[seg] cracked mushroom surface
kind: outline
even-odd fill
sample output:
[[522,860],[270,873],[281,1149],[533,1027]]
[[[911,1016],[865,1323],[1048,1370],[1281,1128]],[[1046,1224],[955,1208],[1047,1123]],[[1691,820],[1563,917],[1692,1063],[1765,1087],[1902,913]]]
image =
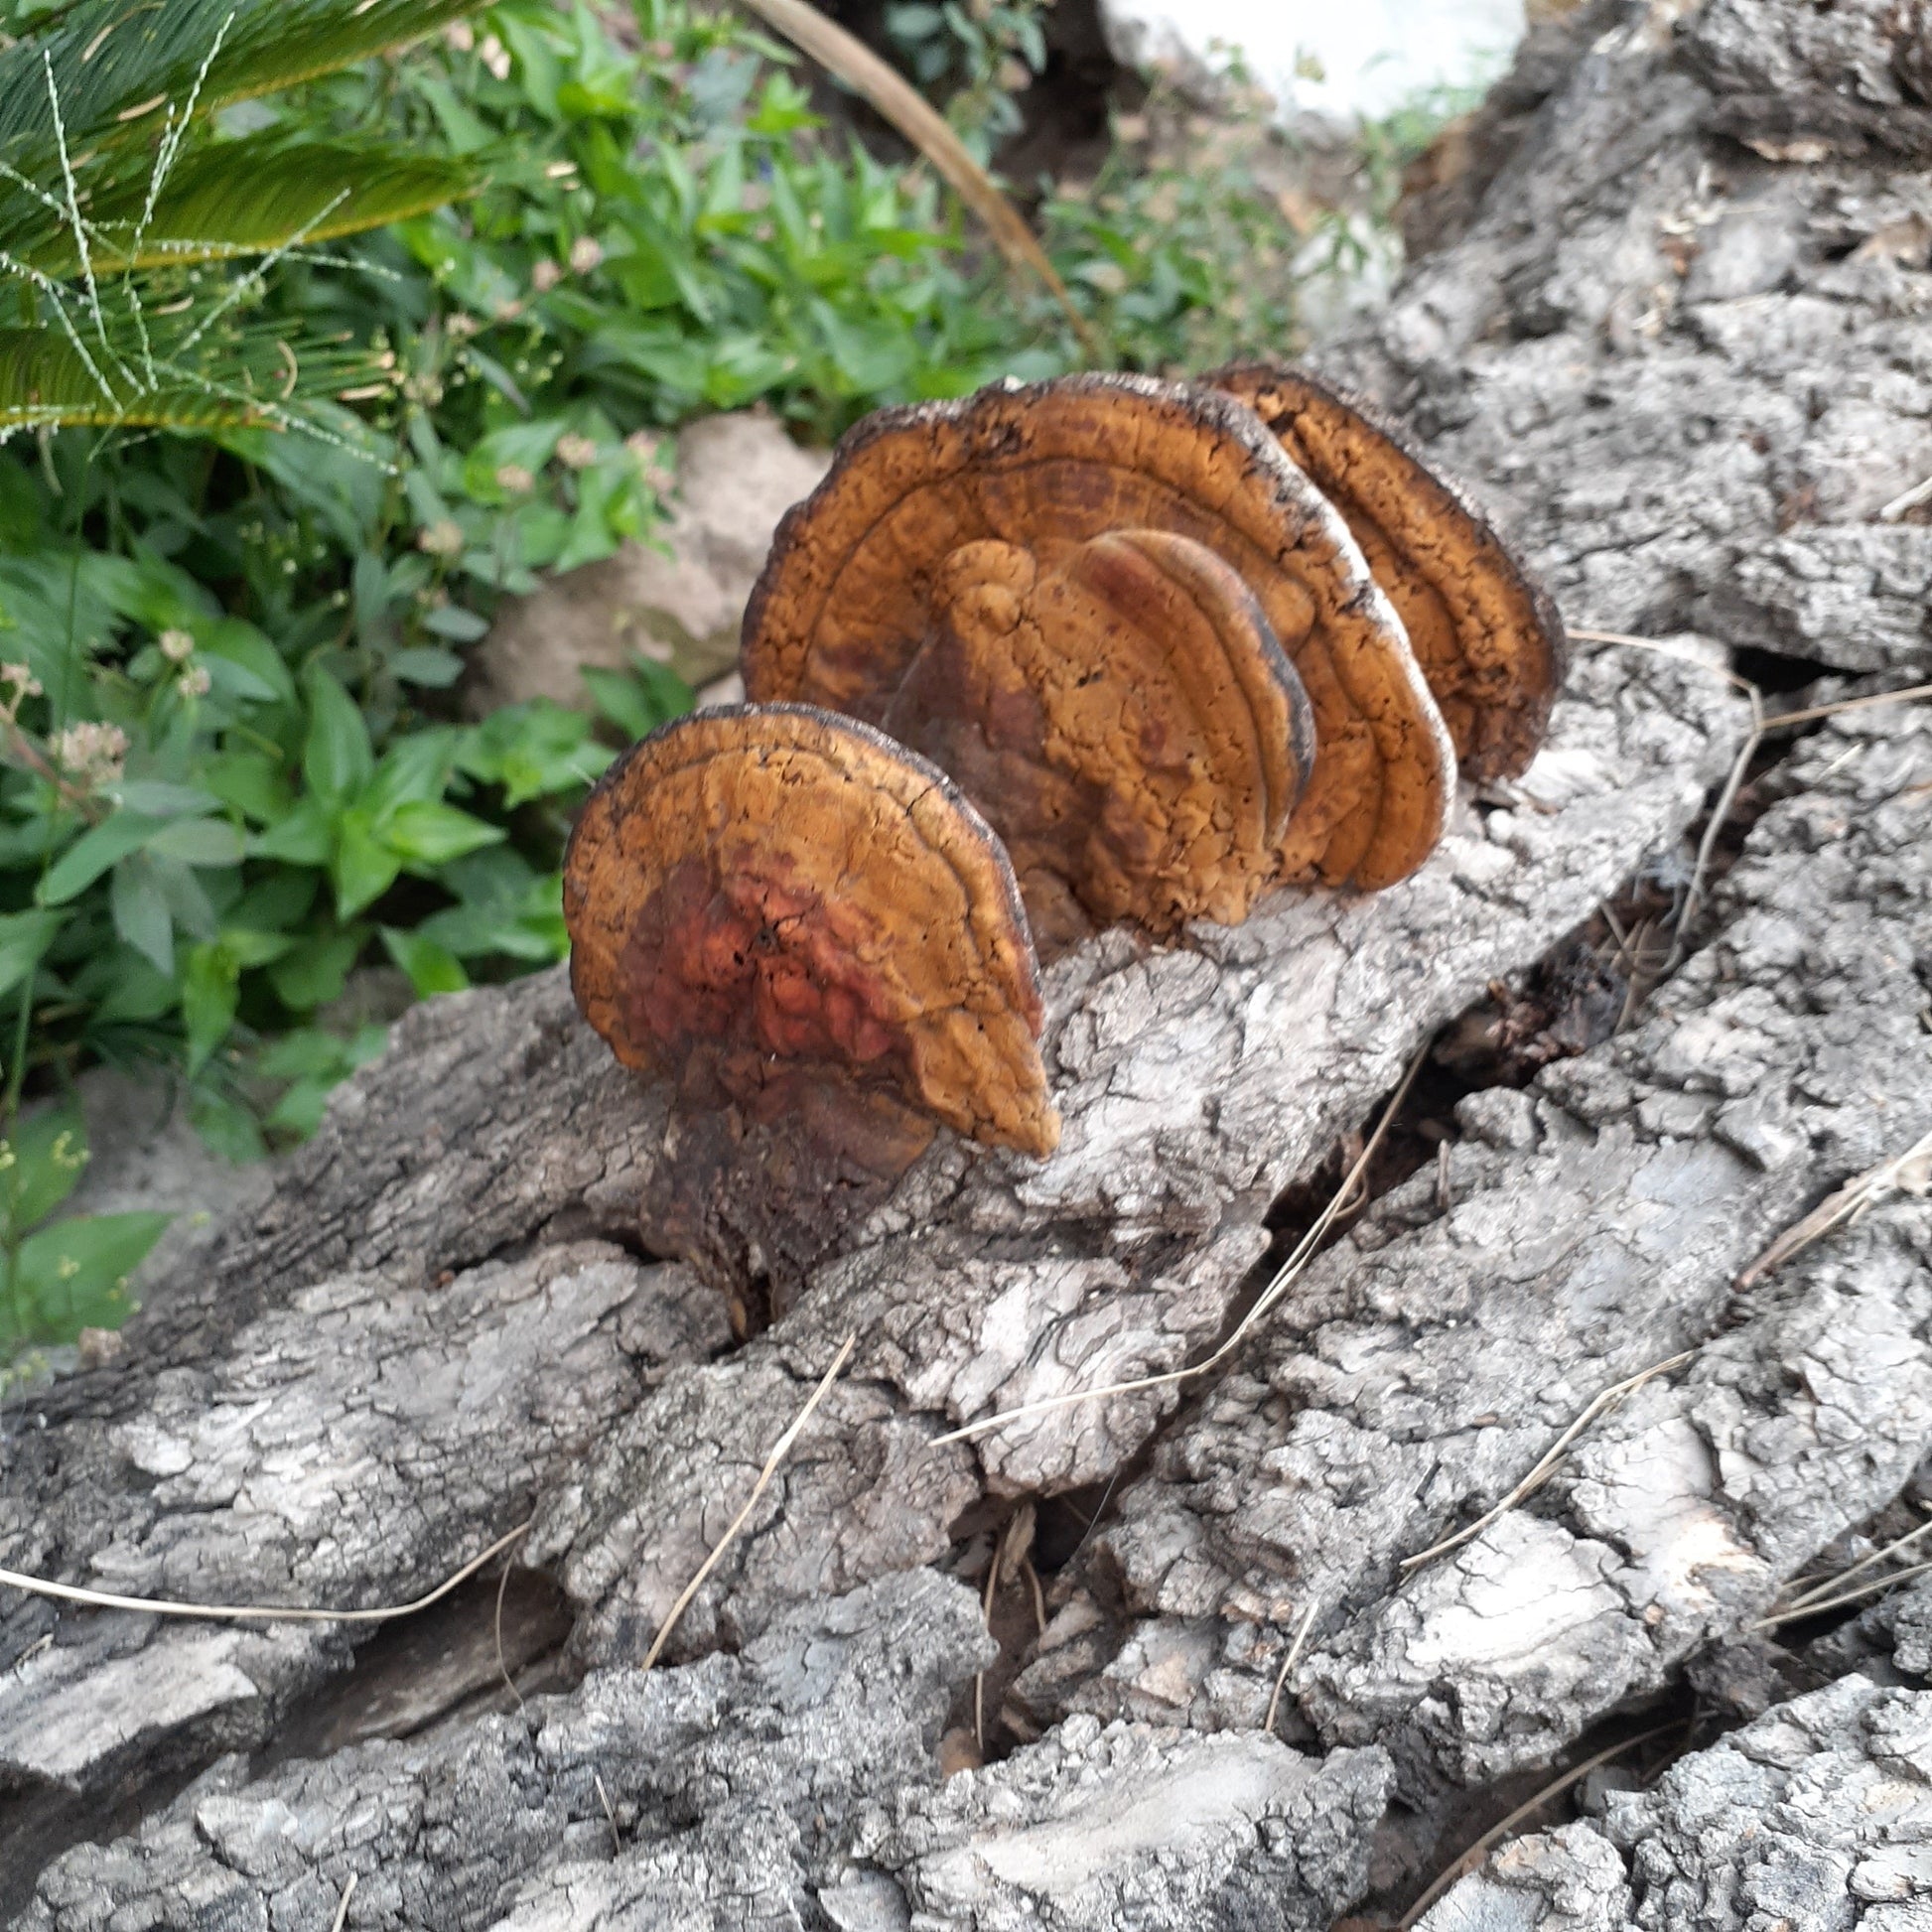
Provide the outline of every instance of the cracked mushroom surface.
[[943,767],[982,807],[1013,861],[1036,943],[1047,957],[1102,925],[1132,919],[1163,935],[1195,917],[1238,923],[1275,873],[1281,837],[1313,761],[1312,725],[1307,699],[1257,602],[1234,571],[1200,543],[1163,531],[1122,531],[1090,540],[1044,567],[1030,549],[992,539],[964,545],[947,556],[934,582],[927,639],[897,689],[883,719],[889,733]]
[[1082,545],[1114,532],[1155,531],[1192,539],[1228,564],[1251,591],[1306,690],[1314,720],[1315,764],[1279,844],[1279,876],[1374,889],[1406,877],[1430,855],[1446,826],[1455,775],[1453,748],[1393,608],[1374,582],[1345,522],[1252,412],[1218,392],[1136,376],[1081,375],[1034,385],[1000,384],[967,399],[879,412],[843,439],[826,482],[784,519],[746,617],[742,661],[748,691],[756,700],[798,700],[882,722],[930,632],[934,593],[953,553],[990,540],[1026,551],[1048,573]]
[[738,1109],[754,1125],[796,1119],[820,1139],[885,1143],[900,1167],[923,1143],[899,1116],[906,1107],[976,1139],[1042,1155],[1059,1136],[1036,1040],[1043,1020],[1034,955],[1011,869],[997,839],[942,772],[868,727],[802,706],[745,706],[688,716],[641,740],[593,791],[571,840],[564,877],[573,988],[580,1008],[624,1064],[668,1078],[686,1110]]
[[1404,434],[1366,404],[1282,364],[1251,363],[1229,366],[1205,378],[1252,410],[1342,515],[1381,587],[1392,601],[1444,717],[1463,771],[1477,779],[1520,776],[1536,754],[1567,667],[1567,636],[1553,601],[1459,488],[1428,467]]

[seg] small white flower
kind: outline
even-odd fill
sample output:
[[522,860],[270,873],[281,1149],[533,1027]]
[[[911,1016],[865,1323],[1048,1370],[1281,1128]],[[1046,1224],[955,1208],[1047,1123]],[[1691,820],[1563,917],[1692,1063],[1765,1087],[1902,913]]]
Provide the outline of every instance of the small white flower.
[[577,471],[585,470],[597,461],[599,453],[597,445],[590,437],[575,433],[568,433],[559,439],[556,449],[557,458],[568,468]]
[[87,785],[111,783],[120,777],[129,743],[125,733],[117,726],[90,721],[67,728],[53,739],[52,747],[58,766]]
[[210,677],[207,667],[197,664],[186,669],[176,681],[177,692],[185,699],[196,699],[206,695],[210,688]]
[[416,538],[417,547],[428,555],[442,557],[454,557],[462,552],[465,542],[464,534],[460,526],[452,519],[444,518],[420,529]]
[[521,494],[533,488],[534,479],[528,468],[515,464],[504,464],[494,472],[494,482],[499,488],[510,494]]
[[532,286],[539,293],[544,293],[556,287],[564,279],[564,270],[554,261],[546,258],[538,261],[534,266],[531,273]]
[[594,237],[584,236],[574,241],[569,252],[569,265],[574,272],[584,274],[596,269],[604,260],[604,252],[600,243]]
[[445,27],[445,41],[458,52],[465,53],[473,51],[476,45],[474,30],[468,21],[458,19]]
[[192,634],[184,629],[172,627],[162,630],[157,640],[160,650],[171,662],[179,664],[187,660],[195,648],[195,640]]
[[510,56],[498,38],[490,33],[481,44],[480,54],[484,65],[494,77],[500,80],[507,79],[511,69]]

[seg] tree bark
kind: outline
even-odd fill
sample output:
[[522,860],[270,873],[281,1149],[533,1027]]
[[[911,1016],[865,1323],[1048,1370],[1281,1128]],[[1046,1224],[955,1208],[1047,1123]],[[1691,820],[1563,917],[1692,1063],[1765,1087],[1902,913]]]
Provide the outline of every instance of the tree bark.
[[[941,1140],[810,1269],[784,1317],[747,1343],[641,1211],[669,1130],[664,1097],[618,1069],[553,975],[417,1009],[255,1214],[134,1320],[125,1357],[4,1412],[0,1564],[124,1594],[351,1609],[412,1599],[520,1521],[573,1615],[564,1690],[301,1761],[277,1761],[276,1740],[348,1695],[365,1624],[183,1622],[0,1594],[0,1896],[34,1927],[185,1922],[330,1928],[351,1876],[350,1926],[1312,1926],[1416,1882],[1474,1793],[1546,1769],[1594,1725],[1745,1638],[1781,1584],[1904,1490],[1932,1437],[1932,1209],[1896,1196],[1741,1294],[1732,1281],[1784,1226],[1932,1128],[1925,990],[1932,960],[1932,727],[1921,709],[1875,708],[1829,720],[1756,778],[1687,961],[1607,1039],[1576,1035],[1529,1085],[1481,1084],[1458,1100],[1447,1156],[1384,1192],[1225,1368],[1195,1383],[1068,1406],[941,1447],[948,1428],[1202,1357],[1272,1267],[1275,1203],[1301,1200],[1425,1045],[1500,981],[1517,988],[1633,880],[1665,898],[1689,883],[1687,835],[1749,725],[1719,648],[1684,642],[1690,660],[1615,646],[1583,651],[1545,752],[1518,787],[1462,800],[1450,840],[1413,882],[1368,899],[1306,894],[1165,949],[1108,933],[1051,969],[1044,1055],[1067,1129],[1046,1163]],[[1411,421],[1516,527],[1577,624],[1681,628],[1854,672],[1924,670],[1932,519],[1876,514],[1932,472],[1931,220],[1912,118],[1925,24],[1871,8],[1856,60],[1791,0],[1710,0],[1701,14],[1601,5],[1536,46],[1509,99],[1522,131],[1465,234],[1424,261],[1376,332],[1325,359]],[[1641,1806],[1520,1844],[1436,1908],[1441,1926],[1683,1924],[1686,1897],[1716,1898],[1721,1854],[1696,1836],[1690,1765],[1755,1763],[1749,1730],[1687,1761]],[[1109,1489],[1109,1517],[1047,1584],[1045,1634],[995,1606],[1006,1650],[981,1704],[1027,1743],[987,1769],[942,1779],[939,1742],[994,1656],[976,1603],[992,1537],[1028,1502]],[[1932,1770],[1899,1726],[1932,1719],[1903,1641],[1878,1705],[1850,1677],[1788,1720],[1847,1791],[1867,1759]],[[852,1360],[690,1606],[656,1674],[634,1669],[848,1333]],[[1875,1909],[1863,1822],[1833,1810],[1788,1860]],[[1589,1427],[1535,1495],[1510,1492],[1602,1390],[1686,1354]],[[1478,1534],[1425,1566],[1403,1561],[1495,1509]],[[1908,1807],[1895,1844],[1932,1838],[1932,1811]]]

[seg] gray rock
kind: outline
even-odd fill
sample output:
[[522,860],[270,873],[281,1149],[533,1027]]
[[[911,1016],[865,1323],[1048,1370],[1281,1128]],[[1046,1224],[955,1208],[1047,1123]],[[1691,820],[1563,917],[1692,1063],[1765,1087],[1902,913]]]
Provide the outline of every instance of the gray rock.
[[799,448],[777,419],[759,410],[696,419],[676,434],[676,496],[666,526],[650,542],[629,541],[615,556],[553,578],[528,596],[507,600],[475,656],[473,700],[482,710],[540,697],[580,708],[590,701],[579,674],[584,667],[621,668],[633,653],[669,665],[695,687],[735,667],[743,613],[781,514],[815,487],[829,466],[829,453]]

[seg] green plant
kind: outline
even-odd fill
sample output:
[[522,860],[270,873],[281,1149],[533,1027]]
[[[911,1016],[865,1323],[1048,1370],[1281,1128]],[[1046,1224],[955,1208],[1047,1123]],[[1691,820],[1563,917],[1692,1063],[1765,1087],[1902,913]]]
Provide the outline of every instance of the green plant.
[[[188,427],[300,420],[298,392],[339,381],[349,364],[322,338],[259,327],[248,314],[264,293],[264,273],[292,252],[420,211],[468,189],[472,171],[449,156],[422,155],[383,138],[325,139],[274,126],[216,135],[215,114],[387,50],[463,10],[470,0],[183,0],[129,10],[117,0],[74,0],[0,50],[0,271],[15,296],[10,326],[0,327],[0,432],[72,423]],[[251,257],[251,269],[203,278],[201,265]]]
[[168,1213],[135,1212],[51,1219],[77,1182],[88,1159],[87,1137],[77,1106],[48,1108],[16,1123],[8,1137],[0,1140],[0,1252],[5,1280],[0,1283],[0,1363],[25,1341],[72,1342],[84,1328],[118,1326],[129,1310],[129,1278],[170,1222]]

